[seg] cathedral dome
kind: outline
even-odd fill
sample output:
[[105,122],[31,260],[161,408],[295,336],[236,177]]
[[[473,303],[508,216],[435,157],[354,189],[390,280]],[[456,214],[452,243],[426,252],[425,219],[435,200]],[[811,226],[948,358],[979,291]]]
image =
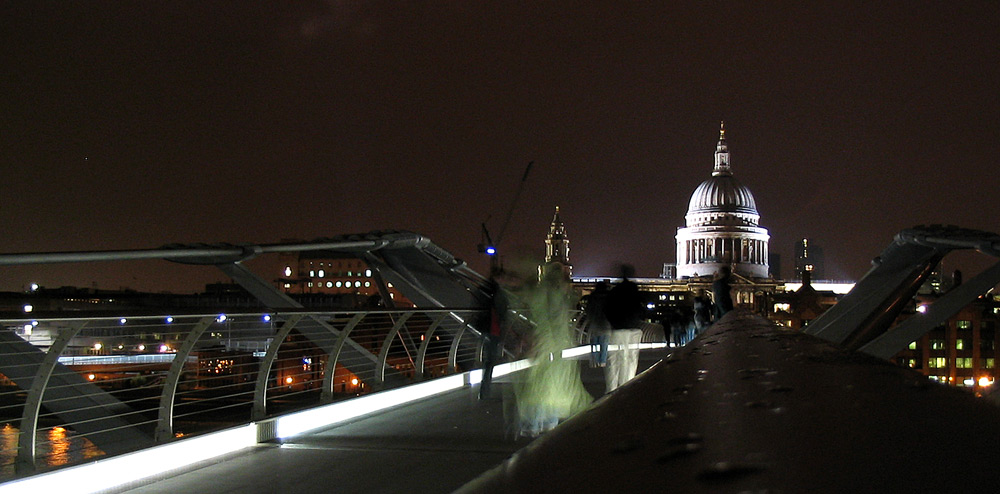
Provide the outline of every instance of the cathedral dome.
[[758,215],[754,198],[749,189],[740,183],[730,174],[720,174],[711,177],[700,184],[695,190],[691,197],[687,213],[689,215],[720,213],[730,213]]

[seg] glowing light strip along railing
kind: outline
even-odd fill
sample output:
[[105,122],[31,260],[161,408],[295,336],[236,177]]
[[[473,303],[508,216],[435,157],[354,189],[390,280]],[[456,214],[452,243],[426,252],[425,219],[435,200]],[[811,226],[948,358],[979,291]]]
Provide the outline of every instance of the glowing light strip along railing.
[[[201,333],[209,348],[224,342],[241,351],[262,339],[274,334],[274,326],[270,318],[279,314],[226,314],[225,315],[143,316],[115,318],[64,318],[43,320],[41,324],[30,319],[16,320],[24,330],[24,336],[44,340],[44,331],[48,330],[52,336],[68,325],[85,323],[83,330],[75,334],[80,340],[75,346],[82,349],[102,340],[104,351],[123,351],[119,344],[133,345],[149,335],[162,335],[153,337],[183,339],[185,334],[207,321],[212,324]],[[256,437],[260,440],[289,437],[311,428],[322,427],[386,408],[429,396],[465,385],[481,382],[481,370],[401,388],[396,392],[386,391],[356,399],[284,415],[279,418],[257,422],[246,421],[256,426]],[[240,390],[238,385],[226,384],[227,375],[180,380],[181,384],[196,383],[201,387],[213,386],[217,393],[203,404],[217,399],[223,403],[214,409],[232,408],[225,400],[237,396],[252,396],[251,392]],[[475,336],[466,330],[460,338],[460,346],[455,347],[445,340],[434,350],[426,349],[425,370],[431,359],[448,359],[448,352],[458,350],[462,360],[470,361],[475,360],[474,352],[478,350]],[[377,311],[363,314],[377,316],[366,320],[358,335],[370,345],[372,353],[378,353],[383,338],[373,333],[382,333],[386,320],[390,322],[395,312]],[[425,335],[424,329],[433,319],[431,313],[440,311],[412,311],[423,314],[423,320],[413,316],[407,321],[408,327],[398,343],[395,338],[390,344],[406,344],[408,356],[417,351],[417,339]],[[157,420],[144,420],[138,417],[144,413],[156,415],[158,409],[155,396],[163,393],[159,391],[148,397],[123,401],[133,407],[128,414],[140,419],[133,425],[149,425]],[[175,451],[174,444],[186,444],[196,440],[200,443],[213,434],[205,434],[175,442],[148,447],[145,452]],[[310,314],[329,319],[336,328],[358,312],[318,312]],[[530,366],[525,360],[496,366],[494,372],[497,377]],[[150,365],[163,365],[174,359],[153,359],[159,362],[142,362],[134,361],[129,370],[148,370]],[[456,334],[457,327],[448,319],[430,338],[437,338],[437,334]],[[589,345],[565,350],[562,358],[570,358],[588,353]],[[103,382],[117,386],[107,393],[114,397],[118,385],[130,384],[128,378],[107,378]],[[253,370],[254,366],[237,362],[232,366],[237,376]],[[120,462],[136,453],[126,453],[110,457],[97,463]],[[175,405],[173,418],[187,417],[199,411],[187,413],[182,405]],[[224,454],[230,450],[215,450],[210,442],[201,450],[212,456]],[[311,382],[315,384],[320,381],[297,373],[293,375],[297,382]],[[34,478],[48,478],[59,471],[13,482],[8,485],[20,485]],[[372,379],[371,370],[355,374],[365,379]],[[298,365],[299,354],[284,360]],[[247,446],[243,441],[232,441],[236,449]],[[87,486],[87,482],[70,480],[71,485]],[[82,426],[85,422],[61,424],[70,427]],[[117,364],[116,369],[121,373],[127,364]],[[153,382],[155,390],[163,389],[163,384]],[[269,386],[268,391],[276,391],[284,386]],[[53,383],[45,389],[56,389],[62,387]],[[187,455],[194,461],[199,461],[200,455]],[[76,437],[84,438],[89,434],[77,432]],[[239,430],[246,426],[236,422],[234,426]],[[76,471],[76,467],[66,467],[65,471]],[[199,363],[190,357],[184,362]],[[297,393],[284,392],[282,396],[290,396]],[[176,390],[177,396],[184,395],[184,391]],[[174,468],[168,461],[164,468]],[[50,403],[60,400],[56,398],[45,402]],[[55,418],[55,414],[50,413],[45,415]],[[158,470],[149,475],[155,475],[163,470]],[[191,435],[195,430],[184,431]],[[336,339],[331,335],[329,343]],[[340,362],[350,365],[355,362]],[[139,471],[130,466],[130,471]],[[4,488],[9,484],[0,484]]]
[[252,423],[243,426],[170,443],[90,463],[66,468],[6,483],[0,485],[0,493],[5,494],[21,493],[36,494],[43,492],[76,493],[92,493],[140,482],[144,479],[154,479],[168,472],[256,445],[256,425]]
[[[0,485],[0,494],[37,494],[41,492],[88,493],[149,483],[171,472],[204,461],[255,446],[258,442],[273,439],[284,439],[310,431],[331,426],[355,418],[481,382],[482,369],[436,379],[426,382],[394,389],[246,425],[153,447],[143,450],[5,483]],[[494,366],[494,377],[499,377],[528,368],[533,364],[526,359]],[[561,358],[573,358],[591,353],[591,345],[563,349]],[[643,343],[635,346],[641,349],[666,347],[665,343]],[[271,438],[267,431],[275,432]]]
[[[0,371],[7,375],[39,375],[45,351],[63,331],[76,325],[82,326],[58,360],[83,377],[63,383],[45,380],[43,392],[45,405],[61,405],[64,410],[88,412],[86,417],[65,418],[58,406],[39,409],[39,420],[52,425],[19,432],[22,436],[36,438],[34,454],[10,447],[0,450],[4,479],[9,479],[31,460],[52,467],[46,451],[57,446],[69,448],[69,463],[84,460],[94,445],[113,457],[155,443],[148,437],[149,442],[115,439],[111,443],[101,434],[140,427],[146,437],[156,427],[161,444],[180,434],[195,436],[219,425],[201,418],[219,411],[231,427],[247,423],[259,417],[250,411],[257,406],[253,385],[259,372],[259,359],[269,345],[280,344],[279,355],[266,383],[268,397],[260,400],[273,405],[277,396],[285,410],[312,406],[366,391],[379,383],[370,360],[356,354],[337,363],[344,368],[334,376],[322,346],[332,346],[340,337],[332,333],[314,339],[310,345],[287,345],[271,341],[282,319],[294,316],[320,318],[338,329],[357,316],[365,323],[356,333],[376,359],[394,318],[401,314],[411,314],[399,336],[390,341],[392,352],[382,352],[404,375],[418,350],[420,338],[438,314],[452,314],[458,310],[421,309],[404,311],[295,311],[248,313],[97,317],[23,318],[4,320],[3,324],[17,329],[4,344]],[[454,362],[448,362],[450,341],[457,328],[452,324],[441,325],[431,337],[442,342],[425,347],[423,376],[440,376],[455,372]],[[75,404],[74,387],[100,384],[108,400],[128,406],[114,406],[119,415],[107,415],[104,400]],[[170,368],[176,353],[199,324],[203,331],[193,344],[197,356],[189,356],[178,369]],[[22,416],[23,393],[4,391],[5,403],[0,411],[12,420]],[[476,340],[462,338],[457,358],[465,365],[475,362]],[[161,401],[164,393],[173,393],[171,423],[166,421]],[[177,388],[165,386],[166,378],[180,371]],[[46,431],[64,428],[71,432],[49,440]],[[318,395],[327,385],[332,393],[324,398]],[[216,360],[225,362],[219,373],[214,370]],[[126,419],[106,424],[104,418]]]

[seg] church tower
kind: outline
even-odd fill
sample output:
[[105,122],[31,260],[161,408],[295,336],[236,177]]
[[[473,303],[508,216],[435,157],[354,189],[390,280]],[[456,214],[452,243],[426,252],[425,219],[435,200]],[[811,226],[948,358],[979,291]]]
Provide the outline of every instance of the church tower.
[[752,192],[733,177],[723,122],[715,153],[715,161],[711,176],[697,187],[691,197],[685,218],[686,226],[677,230],[677,253],[676,274],[677,278],[712,276],[723,266],[731,266],[734,273],[750,278],[768,278],[768,230],[757,225],[760,218]]
[[545,265],[556,262],[560,263],[566,271],[567,275],[571,275],[572,266],[569,259],[569,240],[566,235],[565,226],[560,217],[560,209],[556,205],[554,215],[550,224],[549,232],[545,241],[546,250],[545,257]]

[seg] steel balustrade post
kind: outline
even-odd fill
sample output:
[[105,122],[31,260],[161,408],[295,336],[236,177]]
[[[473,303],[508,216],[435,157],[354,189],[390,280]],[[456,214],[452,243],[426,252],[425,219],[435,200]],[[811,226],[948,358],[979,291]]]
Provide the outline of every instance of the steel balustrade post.
[[157,426],[154,440],[158,443],[169,441],[173,439],[173,432],[172,423],[177,387],[187,359],[193,351],[197,342],[201,336],[217,319],[212,317],[204,317],[198,321],[188,334],[181,346],[175,354],[166,378],[161,396]]
[[389,349],[393,340],[407,321],[415,312],[405,312],[399,316],[386,336],[383,341],[380,349],[376,371],[376,379],[378,385],[385,385],[385,372]]
[[447,314],[441,313],[436,316],[432,323],[424,333],[424,338],[419,348],[415,368],[415,380],[419,381],[424,379],[424,371],[427,351],[431,340],[435,331],[447,317]]
[[89,322],[76,322],[64,331],[60,331],[59,335],[50,347],[36,373],[26,399],[19,426],[20,432],[18,441],[17,470],[25,469],[29,472],[35,470],[35,457],[36,453],[35,440],[39,414],[45,392],[53,371],[58,363],[59,358],[70,343]]
[[457,356],[459,345],[461,339],[469,328],[468,323],[464,323],[455,334],[451,345],[449,349],[448,359],[449,371],[448,373],[457,373]]
[[474,366],[477,368],[481,368],[483,365],[483,356],[486,340],[484,332],[483,335],[479,338],[477,342],[474,357]]
[[357,312],[349,321],[342,331],[338,340],[333,346],[327,356],[327,363],[324,372],[324,378],[320,401],[329,402],[333,400],[334,388],[334,380],[337,362],[344,346],[354,328],[364,319],[368,312]]
[[252,416],[252,420],[258,420],[263,419],[266,415],[266,408],[267,388],[270,375],[270,371],[277,356],[281,345],[291,331],[305,316],[300,314],[293,314],[284,322],[279,330],[274,336],[259,366],[255,387]]

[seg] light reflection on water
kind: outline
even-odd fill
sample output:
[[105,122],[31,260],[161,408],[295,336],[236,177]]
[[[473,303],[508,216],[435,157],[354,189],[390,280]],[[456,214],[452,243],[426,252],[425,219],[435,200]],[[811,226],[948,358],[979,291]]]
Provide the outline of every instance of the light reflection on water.
[[[58,426],[50,429],[42,429],[42,434],[36,440],[36,450],[38,458],[38,467],[43,468],[56,467],[91,459],[101,456],[105,454],[86,437],[77,437],[74,432]],[[20,432],[18,428],[9,423],[5,423],[0,429],[0,481],[13,478],[16,474],[15,464],[17,457],[18,440]]]

